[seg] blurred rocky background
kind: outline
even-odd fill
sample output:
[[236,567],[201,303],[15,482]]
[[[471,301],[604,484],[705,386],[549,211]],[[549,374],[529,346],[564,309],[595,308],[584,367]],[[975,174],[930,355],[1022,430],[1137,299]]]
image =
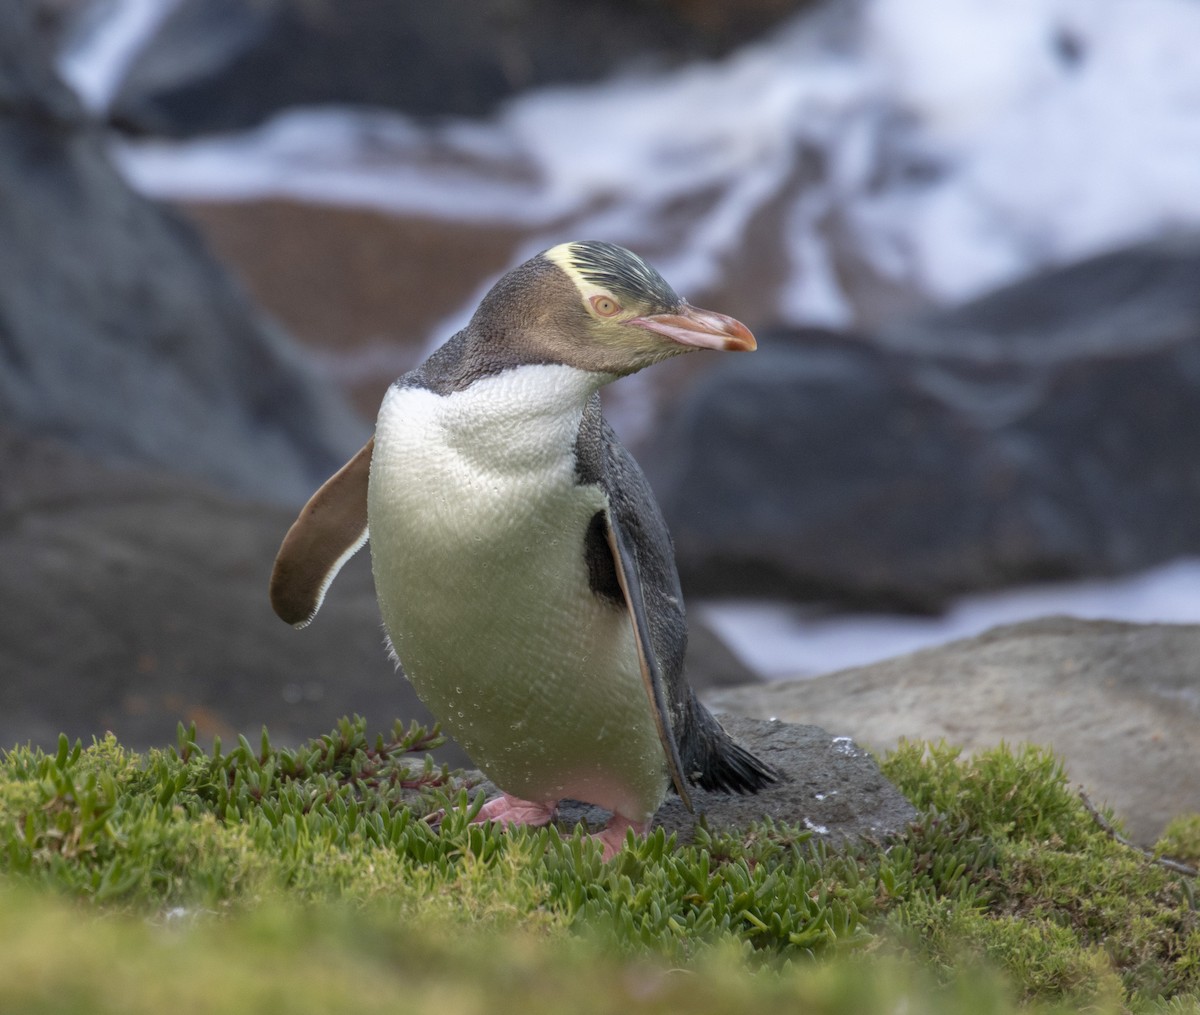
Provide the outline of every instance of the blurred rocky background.
[[[608,391],[608,414],[645,466],[671,523],[694,619],[693,678],[706,687],[825,672],[1048,611],[1146,621],[1200,621],[1200,66],[1193,60],[1200,10],[1191,0],[1040,0],[1001,8],[984,0],[752,0],[496,0],[407,6],[376,0],[15,0],[0,7],[0,744],[115,731],[134,747],[167,743],[178,719],[224,738],[268,724],[283,742],[320,734],[344,713],[364,713],[375,728],[424,713],[384,657],[366,557],[350,564],[313,627],[296,633],[272,616],[264,590],[277,543],[303,499],[365,439],[383,388],[462,324],[482,292],[503,269],[564,238],[604,238],[639,249],[693,302],[740,316],[761,339],[753,357],[688,356]],[[1200,725],[1200,660],[1166,647],[1144,657],[1177,662],[1120,672]],[[926,679],[928,703],[956,696],[963,670],[915,658],[899,686]],[[1091,658],[1096,639],[1055,646],[1056,659]],[[1030,669],[1015,665],[994,679],[1017,689]],[[1171,744],[1200,753],[1172,726]],[[1081,699],[1080,722],[1101,721]]]

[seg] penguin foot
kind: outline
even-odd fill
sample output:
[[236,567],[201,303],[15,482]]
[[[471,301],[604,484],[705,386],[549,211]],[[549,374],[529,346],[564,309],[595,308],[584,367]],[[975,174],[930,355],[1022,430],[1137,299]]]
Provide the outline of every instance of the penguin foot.
[[[543,826],[551,823],[558,803],[549,804],[527,801],[505,793],[484,802],[473,823],[495,822],[505,826]],[[606,862],[614,857],[626,844],[627,831],[632,829],[637,836],[644,836],[649,829],[649,821],[635,822],[614,813],[606,827],[588,837],[600,842],[602,847],[602,860]]]
[[517,825],[540,826],[546,825],[552,820],[556,804],[536,803],[520,799],[503,792],[485,803],[474,820],[474,824],[493,821],[505,826]]
[[622,849],[626,842],[626,834],[631,828],[637,836],[644,836],[648,830],[649,822],[633,822],[619,815],[615,814],[601,831],[590,836],[602,844],[602,859],[606,861],[610,860]]

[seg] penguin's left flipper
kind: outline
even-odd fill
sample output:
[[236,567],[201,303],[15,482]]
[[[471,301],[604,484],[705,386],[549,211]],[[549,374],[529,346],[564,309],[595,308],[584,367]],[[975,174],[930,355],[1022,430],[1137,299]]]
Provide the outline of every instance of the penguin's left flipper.
[[653,642],[636,558],[624,535],[613,511],[604,513],[606,539],[613,558],[617,578],[633,628],[642,678],[650,703],[658,735],[663,747],[671,780],[678,794],[690,813],[693,809],[666,695],[666,687]]
[[691,807],[687,784],[694,783],[705,789],[751,793],[781,778],[779,773],[732,740],[714,716],[697,699],[684,674],[687,624],[669,531],[643,472],[601,415],[597,397],[586,408],[576,448],[582,480],[598,483],[604,490],[610,506],[603,516],[616,577],[635,632],[643,677],[673,784],[686,806]]
[[367,496],[374,437],[318,490],[302,510],[285,536],[277,555],[270,580],[269,593],[271,605],[280,618],[298,628],[307,626],[319,610],[327,590],[342,567],[368,540]]

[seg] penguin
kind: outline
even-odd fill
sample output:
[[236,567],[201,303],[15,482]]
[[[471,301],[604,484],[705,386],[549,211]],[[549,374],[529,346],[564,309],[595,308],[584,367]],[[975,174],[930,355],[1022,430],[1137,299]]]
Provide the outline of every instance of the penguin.
[[690,786],[751,794],[781,776],[731,738],[698,699],[683,674],[687,626],[672,542],[646,477],[602,415],[599,391],[605,384],[693,349],[753,351],[757,341],[741,321],[689,305],[641,256],[606,241],[576,241],[549,248],[503,275],[485,296],[467,326],[388,388],[372,439],[314,494],[284,538],[271,576],[270,599],[276,614],[299,629],[311,623],[340,567],[369,540],[376,591],[390,651],[419,696],[502,793],[484,804],[476,820],[510,824],[546,825],[562,799],[583,800],[613,813],[598,837],[606,860],[620,850],[629,829],[642,835],[671,788],[691,811]]

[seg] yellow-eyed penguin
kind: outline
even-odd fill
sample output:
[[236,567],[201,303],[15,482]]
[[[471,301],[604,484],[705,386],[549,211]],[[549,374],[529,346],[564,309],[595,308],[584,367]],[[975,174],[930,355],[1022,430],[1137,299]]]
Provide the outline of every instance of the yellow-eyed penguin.
[[621,847],[627,827],[643,833],[672,784],[690,810],[689,785],[751,793],[777,777],[770,768],[734,742],[694,695],[683,674],[686,622],[670,537],[646,479],[602,416],[598,389],[617,378],[691,349],[754,350],[756,340],[740,321],[688,305],[641,257],[610,243],[590,241],[556,245],[505,274],[484,298],[468,325],[387,390],[372,440],[315,494],[283,540],[271,579],[270,598],[278,616],[300,628],[312,621],[337,570],[369,539],[379,605],[392,649],[421,699],[502,791],[481,810],[480,820],[544,825],[564,797],[596,804],[614,812],[600,836],[606,859]]

